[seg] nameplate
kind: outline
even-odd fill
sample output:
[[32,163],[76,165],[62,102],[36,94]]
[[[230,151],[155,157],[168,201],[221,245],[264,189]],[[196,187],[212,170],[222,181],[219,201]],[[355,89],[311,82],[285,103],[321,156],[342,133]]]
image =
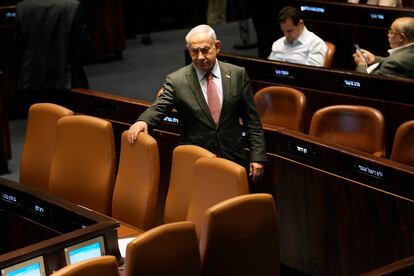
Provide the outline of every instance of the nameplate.
[[368,175],[379,179],[383,179],[384,177],[384,173],[379,169],[373,166],[360,163],[355,163],[354,166],[355,171],[356,171],[365,175]]
[[16,11],[12,10],[5,10],[7,11],[2,11],[0,15],[0,22],[14,22],[16,19]]
[[29,210],[30,210],[35,213],[44,216],[46,216],[50,214],[49,208],[43,203],[39,201],[35,200],[28,202],[28,206]]
[[167,116],[165,117],[164,117],[163,121],[170,123],[180,124],[179,123],[179,119],[175,117],[171,117]]
[[6,18],[15,18],[16,16],[16,12],[14,12],[8,11],[10,12],[6,12],[5,15]]
[[310,12],[314,13],[323,14],[325,13],[325,9],[324,7],[312,6],[305,5],[300,7],[302,12]]
[[349,88],[360,89],[362,87],[362,83],[360,81],[351,79],[343,79],[341,83],[342,86],[345,87]]
[[369,19],[376,20],[384,20],[385,18],[384,14],[376,13],[370,13],[369,15]]
[[288,78],[294,79],[295,77],[293,73],[289,70],[283,69],[274,69],[273,71],[273,75],[277,77]]
[[9,203],[17,205],[17,206],[21,206],[21,200],[17,193],[14,193],[10,191],[2,191],[1,194],[1,199],[6,202]]
[[297,156],[308,158],[312,158],[316,155],[314,150],[308,145],[306,145],[302,143],[297,143],[290,141],[288,141],[288,151],[293,154]]

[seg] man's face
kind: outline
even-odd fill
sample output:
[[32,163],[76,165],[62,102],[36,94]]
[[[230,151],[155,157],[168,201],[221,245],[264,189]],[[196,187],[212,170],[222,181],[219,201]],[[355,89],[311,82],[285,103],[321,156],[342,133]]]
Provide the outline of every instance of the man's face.
[[303,30],[304,25],[303,20],[299,20],[298,25],[294,25],[291,19],[288,18],[286,21],[280,23],[280,27],[286,39],[289,43],[291,43],[297,39],[299,37]]
[[214,41],[211,40],[207,33],[199,33],[193,34],[190,38],[188,42],[187,48],[190,54],[193,63],[196,67],[205,72],[209,72],[213,68],[218,53],[221,45],[220,40]]
[[396,48],[402,46],[404,42],[404,38],[402,33],[398,31],[398,22],[396,21],[394,21],[388,31],[388,39],[390,47],[391,48]]

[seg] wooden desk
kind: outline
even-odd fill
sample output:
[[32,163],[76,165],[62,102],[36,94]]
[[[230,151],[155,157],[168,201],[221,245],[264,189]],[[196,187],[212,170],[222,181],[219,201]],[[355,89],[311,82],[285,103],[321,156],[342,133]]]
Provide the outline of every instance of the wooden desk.
[[120,223],[113,219],[93,211],[65,201],[54,196],[21,184],[16,183],[0,177],[0,213],[2,220],[2,225],[0,229],[1,244],[0,251],[0,269],[7,267],[38,256],[42,256],[45,264],[46,275],[66,265],[64,254],[64,248],[102,235],[106,254],[116,256],[121,263],[116,230]]
[[323,107],[339,104],[366,105],[380,110],[384,114],[386,127],[385,131],[386,153],[390,154],[395,131],[403,122],[414,119],[414,80],[402,78],[392,78],[360,73],[344,70],[330,69],[286,63],[235,55],[221,52],[218,59],[237,65],[245,67],[251,79],[253,87],[256,92],[261,88],[272,85],[283,85],[297,88],[305,94],[307,99],[307,109],[305,113],[305,132],[307,132],[314,112]]
[[[414,168],[345,147],[330,144],[302,133],[281,129],[265,129],[265,135],[269,160],[263,182],[257,190],[270,192],[275,198],[278,205],[282,263],[311,275],[356,275],[412,255],[414,248],[414,222],[412,218],[414,214]],[[76,89],[69,96],[70,108],[79,113],[92,115],[105,118],[125,130],[149,104],[141,101],[113,96],[95,91]],[[172,149],[178,144],[179,124],[164,121],[152,133],[158,142],[161,163],[171,162]],[[160,189],[166,191],[168,184],[169,171],[164,164],[161,170],[162,183]],[[173,113],[169,121],[176,120]]]
[[410,233],[414,226],[411,217],[414,211],[413,196],[414,190],[410,187],[414,179],[414,172],[412,168],[343,147],[325,143],[306,135],[286,130],[266,132],[267,141],[274,144],[267,144],[269,160],[266,170],[265,180],[270,192],[275,196],[278,205],[281,248],[281,262],[311,275],[355,275],[387,263],[409,256],[414,248],[414,240]]

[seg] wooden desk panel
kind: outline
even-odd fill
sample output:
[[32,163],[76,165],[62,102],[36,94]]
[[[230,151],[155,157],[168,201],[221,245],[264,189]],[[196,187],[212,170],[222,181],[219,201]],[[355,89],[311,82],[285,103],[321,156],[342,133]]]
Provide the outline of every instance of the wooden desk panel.
[[375,190],[347,179],[310,167],[304,166],[293,161],[277,157],[271,159],[268,169],[276,172],[273,184],[276,191],[274,195],[277,201],[279,214],[281,245],[281,262],[287,265],[312,275],[356,275],[379,266],[411,255],[414,244],[414,239],[410,233],[414,226],[411,219],[414,212],[414,206],[412,201],[402,200],[398,196],[390,195],[379,190]]
[[[118,244],[116,227],[119,227],[119,222],[106,216],[80,206],[65,201],[50,194],[45,193],[32,188],[0,177],[0,211],[9,214],[2,217],[2,225],[0,232],[2,239],[2,249],[0,255],[0,269],[4,268],[37,256],[43,256],[47,275],[66,265],[64,254],[64,248],[90,239],[99,236],[104,238],[105,253],[116,257],[121,262]],[[38,227],[26,227],[35,230],[45,229],[39,232],[43,233],[43,239],[34,233],[28,233],[28,229],[22,227],[34,225]],[[25,221],[29,222],[21,225],[15,221]],[[52,231],[53,235],[47,234],[45,230]],[[5,217],[13,219],[8,222]],[[29,239],[33,236],[34,240]],[[25,235],[22,237],[18,234]]]

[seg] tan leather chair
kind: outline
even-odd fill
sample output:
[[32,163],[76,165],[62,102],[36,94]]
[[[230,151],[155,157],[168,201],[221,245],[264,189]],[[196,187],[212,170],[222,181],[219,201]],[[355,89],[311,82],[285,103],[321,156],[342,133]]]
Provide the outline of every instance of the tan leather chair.
[[323,67],[331,68],[333,63],[334,57],[335,52],[336,48],[335,44],[334,44],[330,42],[325,41],[325,42],[327,46],[327,53],[326,53]]
[[20,183],[32,186],[41,190],[47,192],[49,188],[49,178],[51,162],[54,150],[56,129],[58,119],[64,116],[69,116],[74,114],[72,111],[62,106],[50,103],[38,103],[30,106],[27,122],[26,132],[22,154],[20,160]]
[[55,152],[52,160],[49,183],[49,190],[50,192],[67,200],[84,206],[99,212],[110,215],[114,182],[115,151],[113,130],[110,122],[96,117],[81,115],[67,116],[59,119],[57,129],[55,147]]
[[117,219],[128,224],[143,230],[148,230],[156,225],[156,221],[160,172],[160,168],[159,155],[157,141],[148,134],[141,132],[138,136],[134,144],[130,144],[127,140],[128,131],[122,133],[119,165],[113,194],[112,205],[112,216]]
[[381,112],[373,108],[365,106],[343,105],[335,105],[323,108],[315,112],[312,118],[310,126],[309,134],[327,141],[351,147],[381,157],[385,156],[384,129],[384,118]]
[[180,145],[175,148],[173,152],[172,163],[169,185],[164,211],[164,223],[180,221],[186,220],[194,179],[195,162],[200,158],[205,157],[215,157],[215,154],[201,147],[194,145]]
[[200,234],[202,219],[206,210],[215,204],[235,196],[246,194],[248,193],[248,182],[245,168],[234,162],[221,158],[201,158],[195,162],[194,181],[192,194],[188,210],[187,219],[195,224],[198,238]]
[[258,91],[254,96],[254,101],[262,123],[266,127],[286,127],[286,128],[303,132],[304,130],[304,119],[306,103],[306,98],[304,94],[298,90],[293,88],[282,86],[269,86]]
[[412,166],[414,166],[414,120],[411,120],[404,123],[399,126],[397,130],[395,135],[393,144],[392,151],[390,158],[392,160]]
[[280,261],[279,250],[279,235],[277,214],[274,199],[270,194],[249,194],[235,197],[217,204],[207,210],[204,218],[200,241],[200,252],[202,261],[203,275],[279,275],[279,265]]
[[56,276],[90,276],[94,275],[105,276],[119,276],[118,265],[115,256],[103,256],[101,257],[94,258],[70,265],[66,266],[51,274],[51,275]]
[[163,275],[184,275],[192,276],[201,275],[201,267],[198,243],[195,231],[194,224],[190,222],[176,222],[162,225],[154,228],[140,235],[129,243],[126,251],[124,276],[133,276],[138,275],[142,276]]

